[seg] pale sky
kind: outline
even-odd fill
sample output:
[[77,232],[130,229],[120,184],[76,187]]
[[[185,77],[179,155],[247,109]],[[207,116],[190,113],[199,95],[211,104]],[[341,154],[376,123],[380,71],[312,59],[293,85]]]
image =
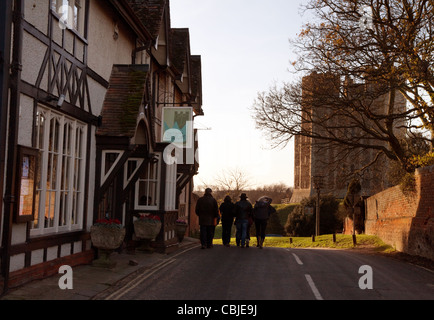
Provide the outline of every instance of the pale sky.
[[282,182],[290,186],[293,186],[294,154],[294,146],[292,142],[282,150],[271,150],[262,132],[256,129],[252,115],[251,108],[258,92],[267,90],[275,82],[290,81],[295,76],[289,71],[290,61],[295,59],[288,40],[296,37],[305,21],[300,11],[301,0],[171,0],[171,23],[173,28],[189,28],[190,36],[191,54],[202,56],[202,81],[204,117],[195,117],[195,128],[212,130],[199,130],[199,175],[195,177],[195,185],[213,185],[215,177],[226,170],[238,168],[246,173],[253,185],[258,186]]

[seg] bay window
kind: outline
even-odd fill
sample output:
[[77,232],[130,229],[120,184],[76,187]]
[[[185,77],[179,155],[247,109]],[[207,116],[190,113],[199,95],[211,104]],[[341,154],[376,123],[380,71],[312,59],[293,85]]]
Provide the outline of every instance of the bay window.
[[31,225],[31,236],[57,232],[65,232],[82,228],[84,202],[86,145],[86,124],[49,109],[38,107],[36,117],[36,147],[39,151],[39,157],[36,181],[35,218]]

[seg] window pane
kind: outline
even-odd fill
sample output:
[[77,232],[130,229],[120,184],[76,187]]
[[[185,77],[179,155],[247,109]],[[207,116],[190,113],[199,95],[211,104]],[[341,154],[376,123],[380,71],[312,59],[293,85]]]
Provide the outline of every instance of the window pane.
[[46,228],[50,228],[54,226],[54,218],[55,196],[55,192],[47,192],[46,194],[45,213],[45,218],[44,227]]
[[78,125],[75,130],[76,142],[74,158],[74,164],[73,177],[71,177],[73,185],[72,186],[72,202],[71,223],[74,225],[79,223],[79,213],[81,209],[83,201],[82,182],[84,174],[85,169],[83,163],[84,161],[82,157],[83,156],[83,152],[82,148],[84,139],[84,127]]
[[49,150],[54,152],[58,152],[59,132],[59,128],[60,126],[58,121],[56,118],[52,118],[50,122],[50,129],[49,146]]
[[37,142],[37,146],[39,149],[43,149],[44,147],[44,134],[46,118],[44,113],[40,111],[38,111],[36,117],[36,124]]
[[78,9],[80,9],[77,2],[79,1],[77,0],[76,1],[74,5],[74,29],[79,30],[79,14],[80,10]]
[[77,214],[77,199],[78,199],[75,192],[73,194],[72,206],[71,219],[71,224],[73,224],[73,225],[78,223]]
[[138,206],[143,207],[152,207],[153,209],[158,208],[159,194],[159,190],[158,173],[159,163],[158,162],[154,163],[148,163],[147,167],[141,174],[136,186],[137,186],[137,202]]
[[40,227],[39,222],[39,210],[38,210],[40,202],[40,191],[37,191],[35,197],[35,213],[33,223],[31,227],[34,229],[36,229]]
[[82,157],[81,143],[82,141],[82,128],[80,127],[78,127],[76,131],[76,146],[75,150],[76,154],[78,157]]
[[68,193],[66,192],[61,192],[59,204],[59,215],[58,224],[59,226],[63,226],[67,224],[67,215],[66,217],[68,202]]
[[143,181],[139,181],[139,205],[142,206],[157,206],[157,182]]
[[104,174],[107,174],[111,168],[112,166],[115,162],[117,158],[120,154],[120,153],[115,152],[117,153],[106,153],[105,156],[105,170]]
[[152,202],[148,198],[148,189],[147,182],[146,180],[142,180],[140,181],[139,182],[139,205],[144,206],[148,206],[148,203]]
[[137,167],[137,160],[128,160],[127,163],[127,178],[128,178],[132,175],[134,171]]
[[53,154],[52,157],[52,165],[51,172],[52,170],[51,180],[51,184],[50,188],[54,191],[57,187],[57,176],[58,162],[58,158],[57,154]]
[[65,122],[64,127],[63,146],[63,154],[68,155],[70,155],[71,150],[70,148],[71,140],[70,142],[71,137],[71,133],[72,129],[70,124],[69,122]]
[[150,197],[149,201],[149,205],[152,206],[156,206],[157,204],[157,184],[159,184],[155,181],[150,181],[149,184]]

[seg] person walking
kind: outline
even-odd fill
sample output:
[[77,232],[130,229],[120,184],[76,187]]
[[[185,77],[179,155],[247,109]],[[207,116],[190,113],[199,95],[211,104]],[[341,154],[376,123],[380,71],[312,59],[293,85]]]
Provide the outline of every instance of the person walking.
[[253,215],[255,223],[257,242],[257,246],[262,250],[265,237],[266,233],[266,229],[270,215],[276,212],[275,208],[271,206],[272,199],[268,197],[261,197],[256,201],[255,206],[253,210]]
[[250,244],[250,239],[251,241],[250,234],[251,227],[254,223],[253,214],[253,209],[249,214],[248,219],[248,223],[246,233],[246,248],[249,248]]
[[247,196],[244,192],[240,196],[240,200],[235,204],[235,208],[236,218],[235,223],[237,231],[236,232],[236,242],[237,246],[241,246],[241,248],[244,248],[246,243],[247,230],[248,226],[248,219],[252,212],[252,207],[251,203],[247,200]]
[[232,201],[232,199],[230,196],[226,196],[223,202],[220,206],[220,212],[222,220],[222,237],[223,245],[226,247],[230,247],[232,228],[233,223],[234,225],[235,209],[235,205]]
[[200,232],[200,238],[202,249],[208,248],[212,248],[213,244],[214,231],[215,225],[215,220],[219,217],[217,201],[213,198],[211,189],[207,188],[203,197],[199,198],[196,204],[195,210],[196,214],[199,218]]

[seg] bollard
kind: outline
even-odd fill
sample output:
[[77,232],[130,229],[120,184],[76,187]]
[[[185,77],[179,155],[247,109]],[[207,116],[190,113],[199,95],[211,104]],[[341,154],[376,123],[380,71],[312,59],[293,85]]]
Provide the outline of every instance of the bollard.
[[357,245],[356,236],[354,233],[352,236],[353,244],[354,246]]
[[337,234],[333,233],[333,243],[336,243],[336,235]]
[[315,235],[312,235],[312,242],[315,242]]
[[294,243],[293,242],[293,240],[291,236],[289,239],[290,244]]

